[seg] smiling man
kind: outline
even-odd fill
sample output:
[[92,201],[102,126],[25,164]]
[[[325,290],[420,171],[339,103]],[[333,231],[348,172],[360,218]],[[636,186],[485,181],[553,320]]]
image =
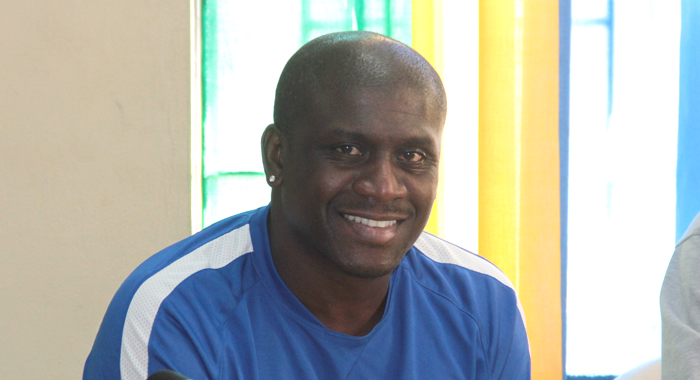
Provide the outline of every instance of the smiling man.
[[524,322],[515,293],[506,277],[487,260],[423,232],[436,193],[441,136],[446,110],[445,93],[438,74],[418,53],[396,41],[370,32],[346,32],[321,36],[301,48],[287,63],[278,83],[273,122],[262,135],[263,163],[272,192],[270,205],[220,222],[148,259],[126,280],[111,303],[85,367],[84,379],[144,379],[153,372],[169,368],[194,379],[530,379],[530,357]]

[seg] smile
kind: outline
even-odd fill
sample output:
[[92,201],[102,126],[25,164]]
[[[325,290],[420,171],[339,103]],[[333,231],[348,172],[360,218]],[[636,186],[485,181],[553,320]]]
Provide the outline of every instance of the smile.
[[346,214],[343,214],[343,216],[351,221],[371,227],[385,228],[396,224],[398,222],[395,220],[381,221],[370,219],[360,217]]

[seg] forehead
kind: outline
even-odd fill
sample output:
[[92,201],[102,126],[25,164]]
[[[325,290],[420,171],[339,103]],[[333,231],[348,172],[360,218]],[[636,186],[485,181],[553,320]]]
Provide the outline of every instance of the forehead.
[[355,132],[369,134],[384,134],[396,138],[424,134],[427,129],[431,133],[441,134],[444,118],[443,114],[432,105],[429,93],[424,90],[405,86],[395,86],[390,88],[356,88],[332,89],[317,92],[307,115],[308,119],[305,125],[306,132],[313,134],[337,133],[341,131]]

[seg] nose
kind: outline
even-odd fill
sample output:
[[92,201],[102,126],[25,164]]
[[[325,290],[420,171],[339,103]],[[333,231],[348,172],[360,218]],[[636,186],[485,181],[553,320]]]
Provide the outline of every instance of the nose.
[[360,174],[353,183],[353,189],[357,194],[374,199],[379,202],[387,202],[407,196],[407,189],[402,177],[403,177],[402,170],[388,157],[378,157],[365,165]]

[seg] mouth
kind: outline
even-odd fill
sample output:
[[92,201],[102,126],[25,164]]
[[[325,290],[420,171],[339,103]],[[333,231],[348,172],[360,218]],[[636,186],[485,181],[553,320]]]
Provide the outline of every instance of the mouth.
[[347,226],[353,231],[355,236],[367,244],[380,246],[388,243],[393,240],[397,235],[399,230],[398,228],[403,219],[393,216],[377,217],[377,219],[367,218],[356,215],[341,213],[347,223]]
[[349,220],[356,223],[371,227],[384,228],[392,226],[397,224],[397,220],[377,220],[365,218],[358,216],[346,214],[343,214],[344,217]]

